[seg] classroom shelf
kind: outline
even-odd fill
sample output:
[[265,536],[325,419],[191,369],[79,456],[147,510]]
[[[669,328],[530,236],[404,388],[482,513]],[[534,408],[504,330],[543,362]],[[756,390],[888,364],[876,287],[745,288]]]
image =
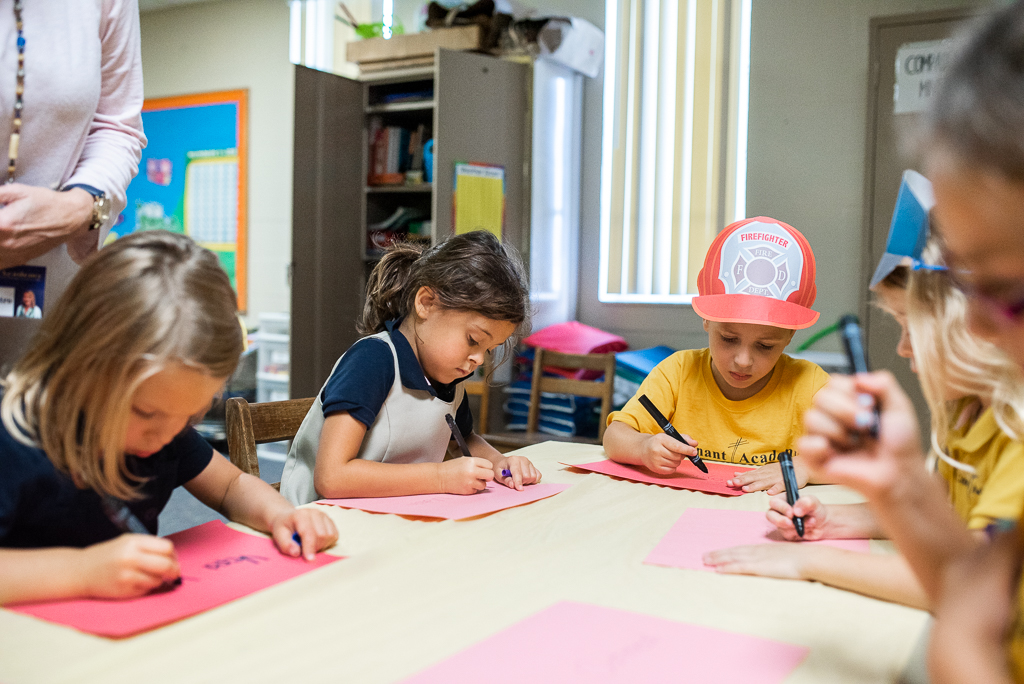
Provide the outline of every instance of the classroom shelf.
[[393,193],[397,194],[404,193],[428,193],[432,192],[433,186],[429,183],[423,183],[414,185],[391,185],[365,186],[365,192],[370,193]]
[[[524,156],[531,147],[524,137],[531,108],[527,98],[528,65],[463,51],[438,49],[435,66],[374,74],[355,80],[300,66],[295,67],[294,173],[292,199],[291,363],[288,389],[294,397],[308,397],[318,392],[339,354],[361,337],[353,323],[361,316],[367,278],[382,254],[371,247],[370,227],[385,221],[402,207],[415,210],[419,220],[431,221],[429,244],[435,244],[453,233],[454,164],[459,160],[482,160],[505,167],[505,241],[522,251],[528,250],[528,180]],[[368,181],[370,174],[370,129],[377,125],[420,131],[435,142],[432,184],[371,186]],[[388,102],[415,93],[419,99]]]
[[437,104],[434,100],[423,101],[401,102],[396,103],[372,105],[366,107],[364,111],[368,114],[376,114],[396,112],[425,111],[433,110]]

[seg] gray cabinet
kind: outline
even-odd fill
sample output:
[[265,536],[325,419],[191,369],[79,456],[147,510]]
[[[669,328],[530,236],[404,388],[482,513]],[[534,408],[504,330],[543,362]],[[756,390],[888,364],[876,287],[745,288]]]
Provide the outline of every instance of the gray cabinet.
[[[362,309],[366,277],[380,253],[368,247],[367,226],[384,220],[400,206],[419,208],[432,221],[431,243],[452,234],[454,169],[456,162],[475,162],[500,165],[505,168],[505,206],[503,239],[520,250],[529,264],[529,66],[466,52],[438,50],[433,68],[395,71],[358,81],[297,66],[295,81],[292,262],[291,397],[313,396],[329,374],[334,361],[360,337],[355,328]],[[415,126],[422,123],[432,131],[434,143],[433,183],[426,186],[369,186],[369,125],[374,116],[388,125]],[[393,102],[385,95],[403,90],[434,93],[417,101]]]

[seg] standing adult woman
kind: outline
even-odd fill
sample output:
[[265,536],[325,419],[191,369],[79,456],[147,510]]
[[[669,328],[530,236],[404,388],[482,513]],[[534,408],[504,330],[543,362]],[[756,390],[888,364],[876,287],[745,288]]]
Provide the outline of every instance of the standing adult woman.
[[[0,0],[0,141],[8,134],[8,163],[0,166],[0,268],[25,265],[45,269],[44,301],[56,301],[77,269],[77,265],[100,247],[114,219],[124,207],[127,186],[136,173],[145,141],[141,119],[143,96],[138,0],[81,0],[71,3]],[[0,318],[0,372],[20,357],[39,324],[33,319]]]

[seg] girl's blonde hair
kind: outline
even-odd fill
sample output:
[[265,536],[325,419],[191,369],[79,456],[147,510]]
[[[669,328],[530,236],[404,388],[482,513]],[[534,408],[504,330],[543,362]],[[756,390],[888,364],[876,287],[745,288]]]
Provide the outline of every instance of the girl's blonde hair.
[[42,449],[57,468],[70,475],[78,486],[123,499],[134,498],[137,479],[126,470],[124,448],[133,393],[143,381],[171,363],[182,363],[220,379],[231,376],[242,350],[242,334],[237,319],[236,296],[216,257],[183,235],[162,231],[146,231],[123,237],[99,252],[77,274],[60,300],[48,311],[29,350],[2,382],[5,389],[0,412],[5,427],[19,442]]
[[[970,333],[967,321],[967,301],[965,295],[953,286],[945,271],[918,270],[912,272],[909,279],[907,304],[908,324],[921,385],[930,410],[933,447],[943,460],[950,461],[944,448],[954,417],[951,410],[960,402],[947,399],[952,394],[977,398],[991,407],[1000,429],[1014,439],[1021,439],[1024,433],[1024,379],[1019,368],[993,344]],[[936,243],[929,243],[924,252],[923,262],[933,265],[940,263],[939,252]]]

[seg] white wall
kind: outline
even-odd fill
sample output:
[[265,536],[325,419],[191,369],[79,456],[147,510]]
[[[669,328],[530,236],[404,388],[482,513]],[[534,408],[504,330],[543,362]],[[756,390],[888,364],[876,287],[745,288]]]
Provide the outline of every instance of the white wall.
[[[747,216],[768,215],[788,222],[807,235],[816,254],[818,296],[815,307],[825,324],[858,307],[857,281],[861,256],[862,211],[868,72],[869,18],[979,3],[963,0],[753,0],[747,199]],[[706,345],[700,320],[688,306],[604,304],[597,301],[599,252],[602,81],[594,78],[585,84],[580,280],[578,316],[582,322],[623,335],[636,348],[662,343],[682,348]],[[592,0],[554,2],[553,11],[573,12],[604,28],[603,3]],[[821,343],[821,350],[839,350],[838,343]],[[805,331],[794,339],[798,343],[810,333]]]
[[291,303],[286,271],[291,259],[291,223],[293,148],[294,70],[288,56],[289,14],[285,0],[223,0],[142,13],[141,32],[145,92],[146,98],[244,88],[249,90],[248,237],[248,319],[253,325],[262,311],[288,311]]

